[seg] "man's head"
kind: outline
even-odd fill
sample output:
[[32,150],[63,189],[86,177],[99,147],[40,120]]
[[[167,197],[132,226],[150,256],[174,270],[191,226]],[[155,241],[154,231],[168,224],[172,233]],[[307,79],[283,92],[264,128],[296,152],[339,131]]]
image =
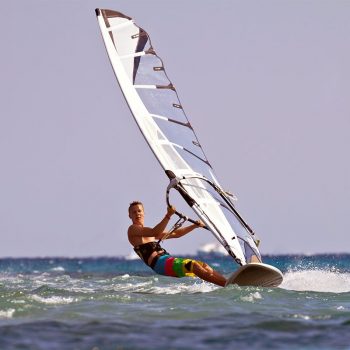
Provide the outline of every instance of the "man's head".
[[129,212],[129,216],[133,223],[139,223],[143,224],[144,222],[144,208],[142,202],[138,201],[132,201],[134,202],[130,203],[128,211]]

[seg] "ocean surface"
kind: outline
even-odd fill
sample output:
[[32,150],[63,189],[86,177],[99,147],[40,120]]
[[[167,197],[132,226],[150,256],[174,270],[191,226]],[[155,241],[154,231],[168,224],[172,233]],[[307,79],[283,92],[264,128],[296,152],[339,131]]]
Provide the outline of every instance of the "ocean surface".
[[[234,285],[224,288],[218,287],[194,278],[175,279],[156,275],[139,260],[129,260],[125,258],[56,258],[0,259],[0,349],[90,350],[155,349],[212,349],[350,349],[350,255],[282,255],[264,257],[264,261],[281,269],[284,274],[284,281],[280,288],[239,287]],[[227,276],[236,268],[230,257],[195,256],[207,262]]]

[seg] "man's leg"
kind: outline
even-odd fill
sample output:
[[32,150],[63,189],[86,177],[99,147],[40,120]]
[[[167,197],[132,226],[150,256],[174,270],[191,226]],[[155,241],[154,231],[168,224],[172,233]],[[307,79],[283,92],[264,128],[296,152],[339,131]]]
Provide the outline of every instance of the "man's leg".
[[209,265],[205,264],[205,263],[202,265],[197,262],[193,262],[193,268],[192,270],[194,274],[204,280],[215,284],[224,287],[226,283],[226,278],[216,271],[212,269]]

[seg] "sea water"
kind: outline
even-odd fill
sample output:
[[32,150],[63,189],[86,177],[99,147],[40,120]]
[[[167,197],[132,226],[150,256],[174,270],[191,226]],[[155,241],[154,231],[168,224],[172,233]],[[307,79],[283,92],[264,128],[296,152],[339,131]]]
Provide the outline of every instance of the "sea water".
[[[156,275],[139,260],[128,260],[124,258],[66,258],[0,259],[0,349],[90,350],[155,349],[314,349],[350,349],[350,255],[285,256],[264,256],[264,261],[281,269],[284,274],[284,281],[279,288],[240,287],[231,285],[225,289],[194,278],[178,279]],[[194,257],[205,261],[222,273],[229,275],[236,266],[229,257],[216,257],[208,255]]]

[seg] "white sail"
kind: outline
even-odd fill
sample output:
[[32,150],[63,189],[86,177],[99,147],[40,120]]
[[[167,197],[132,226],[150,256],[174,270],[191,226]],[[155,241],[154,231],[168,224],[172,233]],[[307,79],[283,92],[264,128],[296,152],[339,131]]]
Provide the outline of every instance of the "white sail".
[[240,216],[218,182],[179,100],[176,90],[166,74],[162,60],[158,57],[152,46],[149,36],[144,30],[137,26],[131,18],[116,11],[97,9],[96,12],[103,39],[114,71],[122,91],[142,134],[162,167],[167,173],[170,178],[175,177],[181,193],[201,220],[205,223],[207,227],[228,252],[239,264],[244,265],[254,256],[261,260],[260,254],[253,238],[254,233]]

